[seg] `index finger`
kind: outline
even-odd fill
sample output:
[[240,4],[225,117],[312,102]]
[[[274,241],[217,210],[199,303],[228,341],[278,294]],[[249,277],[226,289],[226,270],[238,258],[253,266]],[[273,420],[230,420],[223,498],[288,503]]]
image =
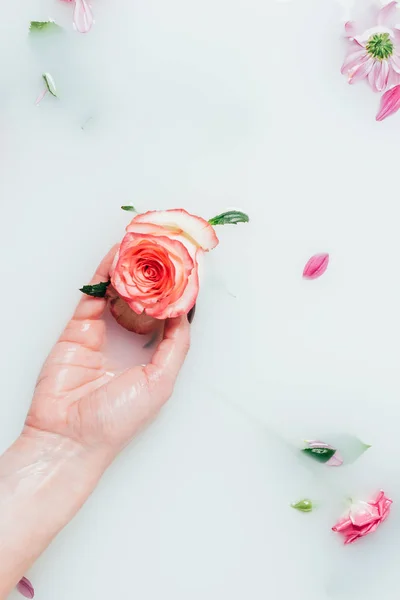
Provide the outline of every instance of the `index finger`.
[[[101,317],[106,306],[107,301],[103,298],[97,298],[86,295],[83,294],[81,299],[77,306],[72,319],[82,320],[85,319],[97,319]],[[109,281],[109,275],[113,260],[118,248],[118,244],[114,245],[103,259],[98,267],[89,284],[93,285],[101,282],[105,282]]]

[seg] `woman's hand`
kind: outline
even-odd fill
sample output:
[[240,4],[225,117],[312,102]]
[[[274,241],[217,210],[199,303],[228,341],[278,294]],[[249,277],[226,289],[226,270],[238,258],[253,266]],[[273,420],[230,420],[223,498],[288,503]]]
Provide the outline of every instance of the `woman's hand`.
[[[145,425],[155,416],[169,397],[189,347],[189,324],[186,317],[166,321],[163,338],[156,349],[151,362],[144,366],[134,366],[118,375],[106,371],[102,348],[105,337],[105,325],[103,318],[106,300],[83,296],[74,314],[48,358],[39,377],[31,407],[22,434],[0,459],[0,600],[4,600],[26,571],[56,535],[73,517],[93,490],[102,474],[117,453]],[[104,259],[93,279],[94,283],[108,280],[109,270],[116,247]]]
[[[71,320],[47,359],[38,380],[31,408],[29,412],[24,433],[47,432],[69,438],[87,447],[98,447],[114,455],[147,423],[154,417],[171,394],[176,379],[189,347],[189,324],[186,316],[169,320],[165,324],[164,336],[157,348],[151,362],[145,366],[134,366],[117,376],[106,370],[102,349],[105,337],[105,323],[102,317],[106,306],[106,299],[83,296]],[[105,257],[93,278],[93,283],[108,280],[110,268],[117,246]]]

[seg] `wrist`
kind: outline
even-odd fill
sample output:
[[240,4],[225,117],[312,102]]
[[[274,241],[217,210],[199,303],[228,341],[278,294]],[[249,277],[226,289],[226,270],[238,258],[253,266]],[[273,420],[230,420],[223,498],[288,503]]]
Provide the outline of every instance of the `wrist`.
[[110,462],[107,453],[98,448],[87,448],[75,441],[58,435],[25,428],[22,434],[0,458],[0,547],[7,550],[0,563],[0,598],[10,591],[25,572],[48,545],[59,531],[70,521],[91,493]]

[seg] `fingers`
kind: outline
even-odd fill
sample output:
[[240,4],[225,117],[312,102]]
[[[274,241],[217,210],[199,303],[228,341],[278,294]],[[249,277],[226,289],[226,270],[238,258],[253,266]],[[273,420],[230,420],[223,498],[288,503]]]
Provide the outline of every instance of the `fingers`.
[[163,338],[158,346],[154,355],[150,363],[145,368],[146,373],[150,378],[154,378],[154,374],[158,378],[166,377],[173,384],[184,362],[190,346],[190,326],[186,314],[184,316],[166,321]]
[[[82,297],[77,307],[73,316],[73,319],[81,320],[86,319],[97,319],[101,317],[106,305],[106,300],[103,298],[96,298],[84,295]],[[116,244],[102,260],[93,277],[89,284],[94,284],[109,281],[109,274],[114,257],[118,248],[118,244]]]

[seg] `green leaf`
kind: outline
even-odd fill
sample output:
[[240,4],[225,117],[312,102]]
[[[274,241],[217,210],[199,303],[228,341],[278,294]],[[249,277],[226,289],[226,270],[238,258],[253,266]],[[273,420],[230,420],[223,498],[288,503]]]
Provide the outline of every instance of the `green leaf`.
[[125,205],[121,206],[121,209],[125,211],[136,212],[138,212],[137,211],[133,205]]
[[313,509],[313,505],[311,500],[309,499],[304,499],[302,500],[301,500],[296,503],[291,504],[291,507],[302,512],[311,512]]
[[53,20],[50,20],[46,21],[31,21],[29,31],[32,32],[37,32],[48,31],[48,32],[52,31],[56,32],[57,31],[61,31],[62,28],[58,25]]
[[217,225],[232,224],[245,223],[250,221],[248,215],[240,211],[227,211],[216,216],[209,220],[209,223],[213,226]]
[[111,283],[110,280],[106,282],[101,282],[97,284],[91,285],[86,285],[81,288],[80,291],[85,294],[93,297],[102,298],[106,295],[107,288]]
[[317,447],[312,448],[308,448],[302,449],[302,452],[319,462],[324,463],[330,460],[337,450],[332,448]]
[[57,92],[55,83],[53,77],[48,73],[44,73],[42,76],[45,82],[48,92],[51,94],[55,97],[57,97]]

